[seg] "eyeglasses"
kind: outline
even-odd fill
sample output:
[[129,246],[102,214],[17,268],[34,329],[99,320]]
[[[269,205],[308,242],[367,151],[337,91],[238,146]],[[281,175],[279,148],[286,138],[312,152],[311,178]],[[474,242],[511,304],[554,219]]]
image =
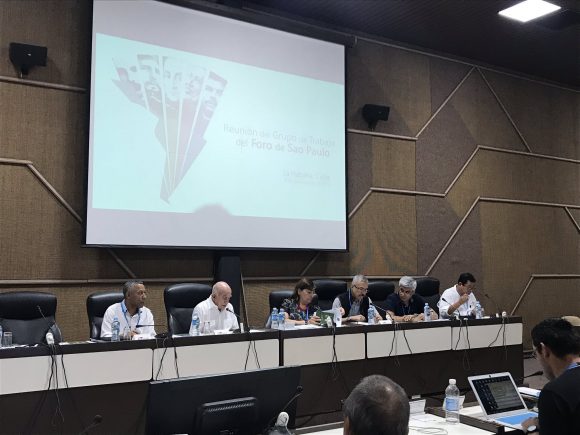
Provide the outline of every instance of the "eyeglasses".
[[352,286],[363,293],[367,293],[368,292],[368,288],[362,287],[360,287],[356,285]]
[[407,294],[411,294],[415,291],[412,289],[406,289],[403,287],[399,287],[399,292],[402,293]]

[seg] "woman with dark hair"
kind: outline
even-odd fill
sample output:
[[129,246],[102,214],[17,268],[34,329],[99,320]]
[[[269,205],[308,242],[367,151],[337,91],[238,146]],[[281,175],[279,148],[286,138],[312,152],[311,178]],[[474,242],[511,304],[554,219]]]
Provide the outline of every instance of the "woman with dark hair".
[[310,324],[319,324],[320,320],[316,313],[320,308],[311,304],[315,293],[313,281],[303,278],[296,283],[292,297],[284,300],[281,307],[285,312],[285,316],[286,320],[297,325]]

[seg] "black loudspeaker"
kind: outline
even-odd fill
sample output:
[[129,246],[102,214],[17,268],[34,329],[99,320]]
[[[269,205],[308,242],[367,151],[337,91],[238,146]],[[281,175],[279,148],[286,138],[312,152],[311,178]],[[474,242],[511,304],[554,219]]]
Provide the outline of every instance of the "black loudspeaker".
[[363,117],[368,124],[370,130],[374,130],[379,120],[387,121],[389,116],[390,108],[387,106],[383,106],[371,104],[365,104],[362,109],[362,113]]
[[47,47],[38,46],[12,42],[9,45],[9,57],[11,61],[21,73],[21,77],[28,74],[31,67],[38,66],[46,66],[47,56]]

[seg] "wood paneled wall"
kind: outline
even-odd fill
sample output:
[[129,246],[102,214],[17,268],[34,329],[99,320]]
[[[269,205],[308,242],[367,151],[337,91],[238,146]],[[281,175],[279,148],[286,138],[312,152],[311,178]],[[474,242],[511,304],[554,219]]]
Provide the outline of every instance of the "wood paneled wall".
[[[444,288],[453,284],[461,271],[472,271],[481,287],[501,308],[524,317],[526,342],[529,328],[542,317],[580,313],[580,98],[579,92],[373,41],[361,40],[348,51],[348,168],[350,253],[241,252],[251,324],[260,324],[267,315],[267,295],[272,288],[290,288],[297,276],[347,276],[361,272],[371,276],[432,275],[440,279]],[[128,269],[149,284],[149,304],[159,322],[166,322],[161,292],[167,282],[182,278],[203,280],[212,277],[213,251],[119,249],[114,252],[81,247],[84,228],[78,218],[84,215],[88,112],[88,94],[75,88],[87,88],[89,82],[90,2],[79,0],[5,0],[0,3],[0,267],[0,291],[33,289],[54,292],[59,298],[57,318],[67,339],[79,340],[87,338],[85,299],[90,292],[114,288],[128,278]],[[70,86],[63,90],[10,81],[17,75],[8,58],[8,43],[14,41],[48,46],[49,66],[32,70],[30,80]],[[368,133],[360,111],[366,102],[391,106],[390,121],[379,123],[375,136]],[[488,311],[495,311],[494,302],[482,300]]]

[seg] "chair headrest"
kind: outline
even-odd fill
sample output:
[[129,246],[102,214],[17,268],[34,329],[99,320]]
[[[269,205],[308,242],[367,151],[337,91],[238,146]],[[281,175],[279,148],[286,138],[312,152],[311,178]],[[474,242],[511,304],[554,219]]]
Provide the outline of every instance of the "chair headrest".
[[30,320],[45,317],[55,317],[57,305],[57,299],[55,295],[49,293],[37,292],[8,292],[4,293],[0,293],[0,318],[9,319]]
[[428,276],[416,278],[417,284],[416,293],[422,296],[431,296],[439,293],[440,283],[439,279]]
[[368,289],[368,296],[374,301],[384,301],[389,295],[395,291],[395,283],[392,281],[387,281],[382,280],[378,281],[373,281],[369,282]]
[[180,283],[171,285],[165,288],[164,293],[164,301],[166,306],[170,306],[176,308],[193,308],[201,300],[206,299],[211,295],[212,287],[206,284],[192,283]]
[[103,317],[106,310],[110,306],[123,300],[123,293],[118,291],[112,292],[101,292],[90,294],[87,298],[86,304],[88,313],[98,317]]
[[320,280],[314,280],[315,289],[320,301],[321,300],[329,300],[333,299],[338,295],[347,291],[347,282],[336,280],[322,279]]

